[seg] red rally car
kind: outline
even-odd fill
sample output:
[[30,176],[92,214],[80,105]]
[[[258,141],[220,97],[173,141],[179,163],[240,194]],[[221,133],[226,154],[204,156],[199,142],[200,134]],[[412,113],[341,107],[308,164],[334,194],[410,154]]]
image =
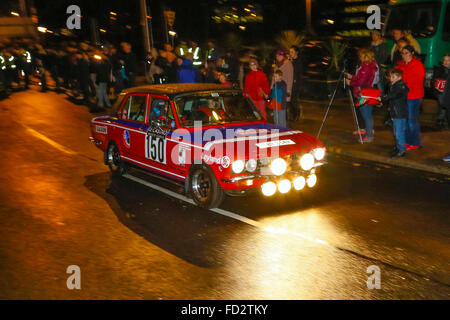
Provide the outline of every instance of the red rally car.
[[165,84],[143,86],[127,89],[120,94],[109,116],[97,117],[91,120],[92,142],[104,152],[104,161],[109,167],[113,175],[124,175],[131,166],[143,169],[166,180],[178,183],[183,186],[186,195],[190,196],[197,205],[208,208],[219,207],[225,195],[244,195],[251,191],[260,190],[265,196],[302,190],[305,186],[312,188],[316,184],[319,167],[324,164],[326,150],[323,143],[309,134],[267,123],[257,110],[248,96],[240,90],[213,84]]

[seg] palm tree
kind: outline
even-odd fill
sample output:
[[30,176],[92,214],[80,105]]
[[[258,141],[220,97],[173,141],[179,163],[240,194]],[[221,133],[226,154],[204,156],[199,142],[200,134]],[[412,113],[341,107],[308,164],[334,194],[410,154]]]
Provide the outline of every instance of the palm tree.
[[340,62],[343,58],[345,54],[345,52],[347,48],[347,44],[342,42],[335,39],[332,39],[332,40],[323,44],[324,46],[328,51],[330,55],[331,60],[330,63],[330,69],[334,69],[336,71],[340,71]]
[[266,42],[261,42],[257,47],[258,56],[260,60],[260,64],[263,68],[269,61],[272,53],[275,48],[271,45]]
[[304,43],[305,37],[305,35],[292,30],[286,30],[281,33],[275,40],[278,45],[282,48],[286,50],[287,50],[293,46],[302,47]]

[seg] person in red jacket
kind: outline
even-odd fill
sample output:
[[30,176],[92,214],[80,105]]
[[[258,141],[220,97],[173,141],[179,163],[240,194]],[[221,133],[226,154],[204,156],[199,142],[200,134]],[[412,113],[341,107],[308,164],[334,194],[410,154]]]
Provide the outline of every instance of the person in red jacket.
[[267,118],[266,111],[266,104],[265,99],[270,92],[269,84],[265,73],[261,69],[260,71],[258,63],[254,58],[249,61],[250,72],[246,75],[244,85],[244,89],[250,97],[261,114],[265,119]]
[[397,68],[403,71],[403,79],[409,89],[408,98],[408,122],[406,136],[406,144],[407,150],[416,149],[422,147],[421,142],[419,118],[419,112],[421,103],[424,96],[424,82],[426,69],[424,65],[415,55],[415,49],[409,45],[402,49],[401,53],[402,57],[402,61],[399,62],[396,67]]
[[[346,80],[347,84],[353,87],[353,95],[357,102],[360,98],[361,94],[361,89],[371,88],[379,82],[379,70],[373,52],[368,49],[361,49],[358,53],[360,64],[359,68],[356,70],[356,74],[352,75],[346,72]],[[359,105],[359,110],[364,120],[365,126],[365,134],[363,138],[363,142],[372,142],[373,138],[373,119],[372,112],[373,106],[368,104]]]

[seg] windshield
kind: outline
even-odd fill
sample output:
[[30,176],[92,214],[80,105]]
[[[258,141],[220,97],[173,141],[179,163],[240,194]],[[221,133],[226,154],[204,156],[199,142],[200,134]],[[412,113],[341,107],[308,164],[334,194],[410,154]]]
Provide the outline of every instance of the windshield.
[[240,91],[235,92],[219,93],[208,93],[184,95],[176,98],[174,100],[178,115],[183,126],[188,127],[194,127],[194,121],[202,121],[202,125],[219,125],[229,123],[256,121],[263,119],[249,98],[245,97]]
[[423,3],[415,3],[392,6],[387,27],[388,35],[393,29],[407,30],[411,31],[412,35],[417,38],[424,38],[432,36],[436,32],[440,14],[440,8],[441,4],[438,2],[425,2]]

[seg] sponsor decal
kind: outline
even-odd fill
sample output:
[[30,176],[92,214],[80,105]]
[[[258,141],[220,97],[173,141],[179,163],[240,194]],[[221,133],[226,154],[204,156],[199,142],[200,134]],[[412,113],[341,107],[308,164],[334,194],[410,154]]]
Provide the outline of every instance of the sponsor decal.
[[257,142],[256,146],[262,149],[268,148],[281,146],[297,144],[295,142],[289,139],[286,140],[279,140],[266,142],[258,143]]
[[102,126],[96,125],[95,128],[96,132],[99,133],[103,134],[107,134],[107,126]]
[[179,148],[178,159],[178,164],[181,166],[185,166],[186,162],[186,149],[181,147]]
[[168,135],[169,131],[169,130],[164,129],[158,126],[150,126],[147,131],[148,136],[149,135],[153,135],[164,136],[164,137]]
[[260,135],[264,135],[268,134],[268,130],[266,129],[241,129],[241,128],[235,130],[235,135],[238,136],[251,136]]
[[130,134],[128,130],[124,130],[123,135],[123,140],[125,144],[128,148],[131,146],[130,141]]
[[214,164],[220,165],[224,168],[228,168],[230,166],[231,162],[230,158],[228,156],[224,156],[221,158],[214,157],[209,155],[205,155],[204,154],[203,159],[207,164],[211,164],[216,163]]
[[224,168],[228,168],[230,166],[231,162],[230,158],[228,156],[224,156],[223,158],[222,156],[221,162],[221,166]]

